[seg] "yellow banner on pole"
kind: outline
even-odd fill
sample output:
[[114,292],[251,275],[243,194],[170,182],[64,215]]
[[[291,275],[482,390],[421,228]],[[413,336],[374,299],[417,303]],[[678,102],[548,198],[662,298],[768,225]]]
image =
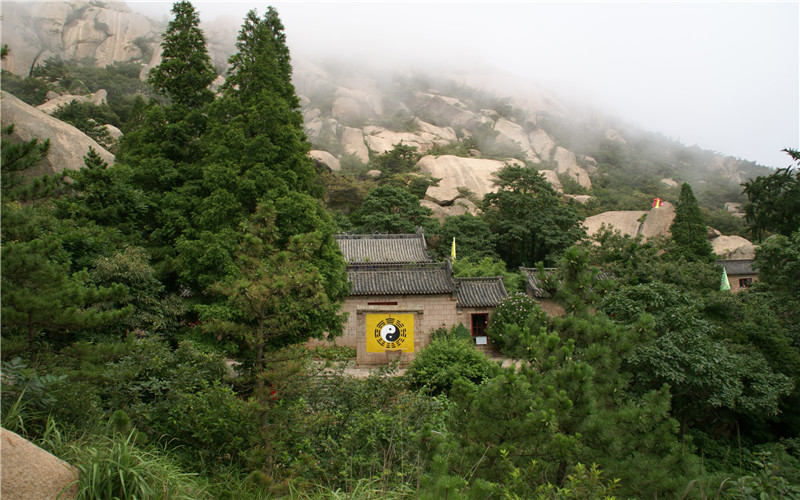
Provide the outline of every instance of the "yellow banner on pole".
[[414,352],[414,314],[397,314],[385,313],[383,314],[366,314],[366,344],[367,352],[377,353],[389,350],[401,350],[405,352]]

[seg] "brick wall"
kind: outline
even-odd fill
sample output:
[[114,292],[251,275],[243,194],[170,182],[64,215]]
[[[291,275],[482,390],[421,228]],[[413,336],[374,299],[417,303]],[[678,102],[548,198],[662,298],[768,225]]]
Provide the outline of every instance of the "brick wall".
[[[471,332],[471,315],[479,313],[491,314],[494,308],[458,308],[456,296],[449,294],[438,295],[402,295],[356,296],[346,297],[341,311],[348,313],[348,318],[344,328],[343,336],[330,342],[313,340],[309,342],[310,346],[334,344],[356,348],[357,352],[357,361],[359,365],[377,365],[384,364],[399,357],[401,365],[407,365],[418,351],[429,343],[432,331],[442,326],[448,329],[461,322]],[[367,338],[366,325],[366,314],[414,314],[414,352],[368,353],[366,347]],[[488,346],[477,346],[475,348],[490,354],[495,352],[490,342]],[[386,303],[397,303],[390,306]]]
[[[728,277],[732,293],[733,292],[738,292],[744,290],[757,281],[758,281],[758,274],[742,275],[733,275],[729,274]],[[747,286],[741,286],[746,280],[751,280]]]

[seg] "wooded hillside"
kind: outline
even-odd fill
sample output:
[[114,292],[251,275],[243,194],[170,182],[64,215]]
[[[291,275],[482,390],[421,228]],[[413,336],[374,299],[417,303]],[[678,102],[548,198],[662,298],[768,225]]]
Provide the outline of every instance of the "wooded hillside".
[[[774,172],[646,133],[570,114],[565,106],[536,110],[473,88],[421,77],[395,80],[389,88],[361,78],[360,87],[339,85],[346,76],[319,68],[326,78],[298,78],[277,10],[246,15],[221,86],[194,6],[181,0],[161,38],[160,58],[143,81],[130,63],[99,68],[72,60],[47,59],[25,78],[3,72],[2,215],[2,424],[77,467],[79,498],[708,498],[800,498],[800,229],[797,216],[798,167]],[[342,329],[341,305],[350,290],[336,232],[414,233],[419,228],[439,261],[453,255],[455,276],[501,276],[510,295],[493,311],[487,331],[502,365],[475,350],[465,328],[437,329],[406,371],[391,365],[354,378],[351,348],[307,348],[309,339],[335,339]],[[52,113],[99,145],[82,153],[83,165],[32,175],[64,140],[19,135],[27,123],[6,123],[5,107],[14,99],[41,105],[49,94],[94,95],[105,88],[106,102],[71,100]],[[758,282],[736,295],[724,289],[707,227],[753,238]],[[649,211],[657,196],[675,208],[664,234],[627,235],[605,229],[587,235],[585,218],[616,210]],[[537,269],[542,291],[564,313],[550,316],[525,290],[522,268]],[[727,213],[725,202],[743,203],[744,219]],[[474,188],[454,177],[474,170]]]

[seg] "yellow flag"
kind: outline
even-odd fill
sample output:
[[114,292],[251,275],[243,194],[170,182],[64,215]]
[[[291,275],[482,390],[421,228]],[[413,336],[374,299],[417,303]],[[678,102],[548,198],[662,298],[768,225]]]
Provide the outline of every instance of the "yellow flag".
[[452,242],[451,255],[452,259],[455,260],[456,260],[456,238],[454,237]]

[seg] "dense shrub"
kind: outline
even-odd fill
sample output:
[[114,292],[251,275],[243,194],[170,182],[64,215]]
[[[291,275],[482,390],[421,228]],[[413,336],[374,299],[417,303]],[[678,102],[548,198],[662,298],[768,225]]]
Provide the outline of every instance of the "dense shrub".
[[[506,297],[497,307],[490,317],[488,328],[488,335],[494,346],[503,353],[508,353],[516,344],[518,337],[507,328],[511,325],[522,327],[530,316],[535,313],[544,314],[541,309],[531,297],[526,294],[520,292]],[[518,327],[517,329],[513,331],[519,331]]]
[[484,354],[473,347],[472,341],[459,337],[455,332],[447,337],[435,339],[426,347],[419,352],[409,367],[407,374],[413,386],[419,388],[427,387],[435,394],[446,393],[450,390],[457,379],[465,379],[475,384],[479,384],[491,376],[494,365]]

